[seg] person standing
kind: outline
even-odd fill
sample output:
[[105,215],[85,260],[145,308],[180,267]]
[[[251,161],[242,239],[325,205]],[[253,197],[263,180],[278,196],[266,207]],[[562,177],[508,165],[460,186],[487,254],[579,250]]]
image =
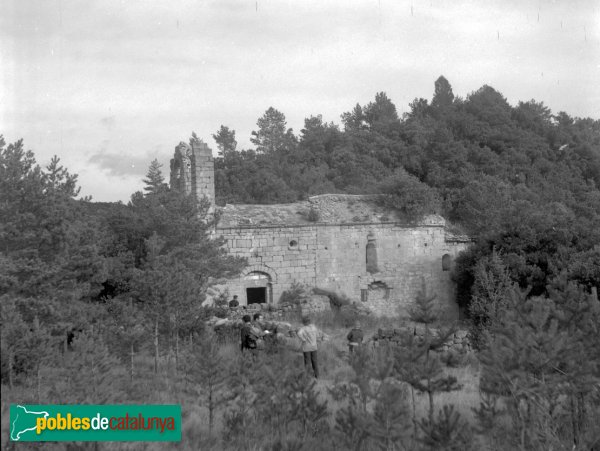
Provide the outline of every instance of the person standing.
[[357,347],[363,343],[364,335],[359,321],[356,321],[353,328],[347,336],[348,344],[350,353],[353,353],[356,347]]
[[254,328],[251,323],[251,319],[250,315],[244,315],[242,319],[243,323],[241,329],[241,348],[242,352],[245,350],[253,351],[257,349],[257,345],[258,337]]
[[228,304],[230,308],[237,308],[239,305],[238,296],[236,295],[234,295],[232,300],[228,302],[230,303]]
[[299,329],[297,334],[302,343],[302,349],[304,358],[304,362],[307,373],[311,373],[310,368],[312,365],[312,372],[317,380],[319,376],[317,353],[318,345],[318,340],[322,335],[315,325],[311,323],[310,318],[305,316],[302,320],[303,326]]

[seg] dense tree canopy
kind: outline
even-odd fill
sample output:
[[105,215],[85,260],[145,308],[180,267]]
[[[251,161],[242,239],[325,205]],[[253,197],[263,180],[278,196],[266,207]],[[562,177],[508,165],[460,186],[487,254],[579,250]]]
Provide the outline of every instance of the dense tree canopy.
[[[324,123],[320,115],[308,117],[297,139],[292,137],[282,113],[270,107],[258,121],[259,131],[253,133],[252,141],[256,148],[229,153],[217,159],[217,202],[268,203],[289,202],[322,193],[385,193],[385,202],[396,207],[411,221],[426,212],[438,212],[475,239],[476,244],[470,252],[480,257],[491,253],[495,248],[510,270],[511,277],[523,287],[532,286],[531,295],[544,294],[547,283],[565,269],[571,278],[588,286],[599,285],[600,241],[600,120],[572,117],[563,111],[554,115],[544,103],[534,100],[520,102],[513,108],[499,91],[486,84],[463,99],[455,96],[449,81],[441,75],[435,82],[432,100],[416,99],[409,105],[411,110],[400,119],[395,106],[384,92],[377,93],[374,100],[365,105],[358,104],[341,115],[343,130],[334,123]],[[470,294],[470,282],[463,287]],[[459,278],[473,279],[462,274]],[[467,271],[475,271],[472,264]]]

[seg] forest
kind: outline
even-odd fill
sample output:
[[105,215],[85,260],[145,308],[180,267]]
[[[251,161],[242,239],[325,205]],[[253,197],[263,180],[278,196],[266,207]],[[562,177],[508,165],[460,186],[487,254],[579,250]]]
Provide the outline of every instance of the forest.
[[[398,345],[364,349],[349,357],[331,343],[324,345],[324,381],[315,382],[303,374],[300,354],[275,344],[256,359],[241,355],[235,343],[219,342],[205,320],[227,314],[223,306],[201,307],[208,288],[218,280],[237,275],[246,262],[226,255],[219,239],[211,239],[206,206],[169,188],[157,161],[150,162],[143,191],[133,193],[128,203],[97,203],[79,196],[78,179],[55,158],[43,169],[22,140],[9,144],[0,135],[0,270],[2,422],[2,448],[28,448],[7,441],[9,403],[83,403],[174,403],[183,405],[183,440],[172,449],[367,449],[522,449],[600,449],[600,303],[597,292],[600,283],[600,120],[553,112],[540,101],[523,101],[512,107],[496,89],[486,85],[463,98],[454,96],[450,83],[442,76],[435,81],[432,99],[415,99],[401,118],[385,92],[377,93],[373,101],[341,114],[341,124],[325,123],[320,115],[309,116],[298,134],[288,127],[283,113],[270,106],[251,135],[252,149],[237,149],[235,130],[224,124],[213,135],[218,147],[215,167],[216,203],[286,203],[324,193],[379,194],[381,202],[398,210],[409,223],[430,212],[443,215],[452,230],[470,235],[474,244],[458,258],[453,274],[473,353],[453,357],[438,351],[457,325],[444,324],[431,309],[426,290],[416,300],[412,319],[426,328],[425,340],[407,338]],[[334,338],[347,324],[347,314],[335,309],[313,320]],[[456,372],[468,374],[477,395],[471,406],[445,401],[447,393],[464,391]],[[155,444],[95,444],[97,449],[159,449]],[[354,314],[370,328],[395,327],[394,318],[379,322]],[[50,449],[65,449],[59,442]]]

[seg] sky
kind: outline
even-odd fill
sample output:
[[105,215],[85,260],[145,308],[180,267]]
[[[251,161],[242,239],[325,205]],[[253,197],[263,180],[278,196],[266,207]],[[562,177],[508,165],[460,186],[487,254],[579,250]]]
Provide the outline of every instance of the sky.
[[0,132],[8,143],[23,138],[25,147],[33,151],[39,164],[44,165],[56,154],[70,172],[79,174],[82,195],[91,195],[94,201],[127,201],[134,192],[140,190],[150,162],[157,158],[168,181],[169,161],[178,142],[188,140],[193,130],[216,151],[213,135],[222,124],[235,130],[239,148],[251,148],[249,138],[258,118],[271,106],[284,113],[289,127],[299,134],[306,118],[320,113],[325,121],[339,123],[341,113],[374,100],[376,92],[386,92],[402,115],[415,97],[432,98],[435,80],[442,74],[449,80],[455,95],[465,97],[487,83],[503,94],[512,105],[532,99],[543,102],[555,113],[563,110],[573,116],[600,118],[600,3],[596,0],[533,1],[525,0],[469,1],[365,0],[339,1],[313,0],[121,1],[113,0],[5,0],[0,18]]

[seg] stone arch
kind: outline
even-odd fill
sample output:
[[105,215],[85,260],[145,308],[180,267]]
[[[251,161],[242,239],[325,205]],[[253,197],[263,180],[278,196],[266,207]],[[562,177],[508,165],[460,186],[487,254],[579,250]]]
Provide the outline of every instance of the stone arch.
[[240,287],[242,290],[242,305],[256,304],[273,304],[273,285],[276,280],[276,274],[273,269],[262,265],[252,265],[244,270],[240,277]]
[[259,272],[267,274],[269,276],[271,283],[277,283],[277,274],[275,270],[265,265],[259,264],[255,264],[245,268],[240,275],[241,280],[242,279],[252,272]]
[[452,265],[452,258],[450,254],[444,254],[442,257],[442,270],[444,271],[448,271],[451,269]]

